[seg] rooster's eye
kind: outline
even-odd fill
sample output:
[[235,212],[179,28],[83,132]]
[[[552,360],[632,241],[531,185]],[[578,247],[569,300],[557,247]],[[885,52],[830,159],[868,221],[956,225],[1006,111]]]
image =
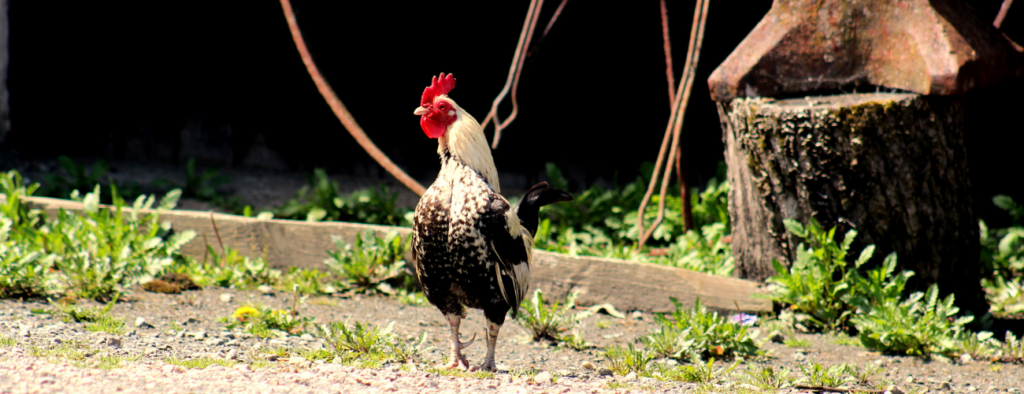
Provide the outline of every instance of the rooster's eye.
[[439,106],[439,110],[444,111],[446,109],[446,105],[444,104],[440,104]]

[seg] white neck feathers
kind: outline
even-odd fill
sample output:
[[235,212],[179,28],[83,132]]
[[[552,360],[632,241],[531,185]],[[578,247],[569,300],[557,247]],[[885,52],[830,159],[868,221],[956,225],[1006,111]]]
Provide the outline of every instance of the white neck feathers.
[[451,156],[482,175],[496,193],[500,193],[500,187],[496,170],[490,148],[479,123],[475,118],[449,99],[457,114],[457,119],[449,126],[447,131],[439,140],[438,154],[442,155],[446,148]]

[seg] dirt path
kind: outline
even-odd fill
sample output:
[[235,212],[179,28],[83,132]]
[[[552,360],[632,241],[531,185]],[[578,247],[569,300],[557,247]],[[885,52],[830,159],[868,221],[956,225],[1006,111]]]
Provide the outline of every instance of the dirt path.
[[[628,392],[641,389],[657,392],[694,391],[695,384],[659,381],[654,379],[603,376],[605,364],[598,349],[578,351],[531,342],[522,328],[512,321],[506,324],[499,339],[497,359],[500,371],[491,378],[442,376],[422,370],[426,365],[439,363],[447,348],[447,325],[434,307],[405,305],[393,299],[378,297],[349,298],[327,297],[312,298],[299,308],[300,315],[313,317],[320,323],[351,320],[384,325],[394,320],[394,333],[409,340],[426,331],[434,348],[423,355],[424,363],[412,369],[388,364],[382,369],[362,369],[296,358],[301,350],[322,348],[322,344],[310,335],[265,340],[240,331],[228,331],[218,319],[228,316],[240,305],[261,304],[274,308],[286,308],[293,302],[290,294],[209,288],[179,295],[138,292],[113,308],[112,313],[126,320],[129,332],[116,336],[88,331],[80,323],[65,323],[50,314],[32,313],[51,307],[39,302],[0,301],[0,346],[0,392],[142,392],[151,393],[208,392],[471,392],[475,391],[532,392]],[[837,345],[838,336],[794,334],[793,338],[806,341],[801,349],[770,342],[763,346],[772,356],[754,365],[792,369],[791,377],[803,377],[798,366],[819,363],[827,367],[844,363],[882,366],[883,372],[873,378],[871,386],[895,384],[906,392],[1019,392],[1024,385],[1024,365],[975,362],[924,361],[917,358],[882,356],[855,345]],[[634,313],[624,320],[601,314],[586,318],[580,328],[581,335],[596,346],[631,342],[655,328],[651,315]],[[169,359],[187,360],[207,358],[228,359],[234,366],[213,366],[202,369],[189,369],[165,363]],[[463,339],[483,330],[482,315],[474,310],[463,324]],[[742,392],[745,366],[741,364],[720,391]],[[465,352],[472,363],[482,360],[484,347],[475,345]],[[537,374],[558,377],[555,383],[534,383]],[[79,351],[66,358],[52,354],[62,349]],[[107,370],[99,368],[112,361],[119,366]],[[289,354],[274,358],[272,352]]]

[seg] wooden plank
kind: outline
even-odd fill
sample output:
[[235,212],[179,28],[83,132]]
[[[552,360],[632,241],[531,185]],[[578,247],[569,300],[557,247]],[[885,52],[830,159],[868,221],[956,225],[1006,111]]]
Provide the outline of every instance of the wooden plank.
[[[531,269],[532,289],[540,288],[551,299],[561,298],[574,287],[581,292],[578,302],[581,306],[610,303],[621,311],[671,312],[674,308],[668,297],[675,297],[689,307],[698,296],[711,309],[729,311],[760,312],[772,311],[772,302],[753,296],[761,290],[757,283],[740,279],[715,276],[688,270],[660,265],[586,256],[571,256],[534,249]],[[325,269],[326,250],[336,249],[334,237],[350,244],[358,233],[373,231],[382,236],[391,231],[397,231],[404,236],[410,234],[410,228],[341,222],[310,222],[275,219],[264,220],[209,212],[174,210],[161,213],[161,220],[170,221],[176,230],[195,230],[199,235],[181,249],[184,254],[202,259],[207,242],[219,250],[213,224],[214,220],[225,247],[238,249],[242,255],[265,258],[270,266],[276,268],[295,267]],[[59,209],[79,210],[83,204],[72,201],[31,196],[25,201],[44,210],[53,218]]]

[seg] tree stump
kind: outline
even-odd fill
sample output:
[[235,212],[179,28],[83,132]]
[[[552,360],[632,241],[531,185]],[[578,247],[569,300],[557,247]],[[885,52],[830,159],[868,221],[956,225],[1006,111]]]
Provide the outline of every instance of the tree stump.
[[813,216],[826,228],[838,226],[837,235],[853,228],[859,232],[850,259],[855,259],[864,245],[876,244],[875,265],[892,250],[898,253],[899,268],[916,271],[916,289],[937,283],[944,294],[955,292],[958,305],[976,312],[985,310],[980,286],[979,225],[974,214],[963,135],[963,114],[961,98],[925,96],[915,94],[873,93],[784,99],[742,98],[717,103],[722,124],[731,189],[729,206],[733,227],[733,251],[739,277],[762,281],[774,273],[771,262],[776,258],[788,265],[795,257],[796,246],[801,240],[786,233],[782,220],[789,217],[804,223]]

